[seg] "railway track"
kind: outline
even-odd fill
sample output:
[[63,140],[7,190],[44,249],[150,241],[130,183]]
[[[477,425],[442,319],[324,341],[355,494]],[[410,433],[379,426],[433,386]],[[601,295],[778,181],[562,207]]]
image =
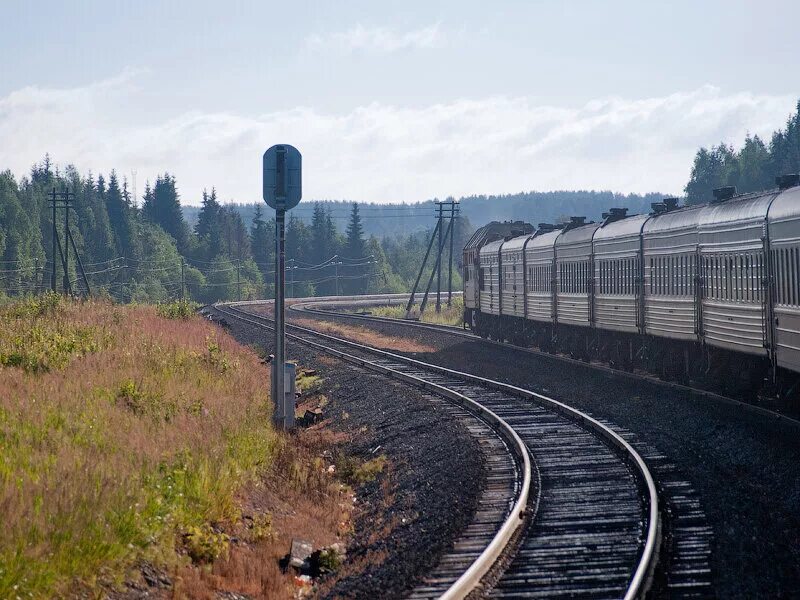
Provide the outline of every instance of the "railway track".
[[[509,347],[521,352],[593,369],[628,379],[650,383],[671,389],[689,392],[751,412],[793,425],[800,426],[800,420],[780,412],[729,397],[709,390],[659,378],[654,375],[618,369],[604,364],[589,362],[508,342],[488,339],[456,326],[421,322],[417,321],[317,308],[324,305],[335,307],[360,305],[367,309],[372,306],[399,303],[407,299],[407,294],[388,294],[383,296],[341,297],[325,297],[306,300],[292,304],[290,310],[331,317],[379,323],[402,324],[407,327],[440,332],[490,345]],[[268,305],[272,301],[262,301]]]
[[[518,387],[423,362],[288,323],[286,332],[289,338],[361,366],[401,379],[450,399],[483,419],[485,426],[476,426],[475,434],[488,441],[486,425],[506,449],[516,453],[513,478],[506,462],[490,463],[491,475],[475,520],[437,567],[411,594],[416,598],[459,598],[476,593],[501,598],[564,597],[637,598],[645,594],[656,560],[659,530],[659,500],[654,480],[644,460],[631,445],[610,427],[562,403]],[[241,310],[236,305],[217,305],[213,307],[224,315],[259,327],[271,329],[271,319]],[[514,489],[513,507],[503,512],[500,507],[510,505],[508,491]],[[491,447],[488,456],[498,456],[499,445]]]

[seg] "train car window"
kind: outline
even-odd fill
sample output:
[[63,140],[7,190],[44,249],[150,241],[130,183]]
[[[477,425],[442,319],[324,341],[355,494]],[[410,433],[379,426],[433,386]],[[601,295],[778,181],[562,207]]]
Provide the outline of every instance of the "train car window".
[[743,281],[744,289],[743,287],[744,298],[746,302],[751,302],[751,291],[750,268],[750,254],[744,256],[743,263]]
[[785,276],[787,280],[788,293],[787,296],[787,304],[791,305],[795,304],[795,282],[797,274],[796,271],[797,267],[794,261],[794,248],[787,248],[787,259]]
[[783,298],[783,304],[789,304],[789,284],[790,280],[788,260],[788,248],[783,248],[782,253],[781,268],[779,276],[783,282],[784,291]]
[[800,267],[799,257],[797,248],[790,248],[789,251],[790,263],[789,267],[791,296],[789,302],[792,305],[797,305],[799,300],[798,296],[799,292],[798,279]]

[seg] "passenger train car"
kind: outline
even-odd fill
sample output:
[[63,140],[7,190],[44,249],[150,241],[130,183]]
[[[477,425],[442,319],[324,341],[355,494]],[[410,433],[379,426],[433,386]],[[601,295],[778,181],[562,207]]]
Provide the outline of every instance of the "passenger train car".
[[800,176],[789,175],[778,178],[776,190],[737,195],[734,187],[715,189],[713,202],[702,205],[679,207],[677,199],[669,198],[653,205],[651,214],[627,216],[627,209],[611,209],[600,222],[588,223],[580,216],[563,225],[540,224],[537,229],[523,223],[491,223],[474,233],[464,248],[464,322],[479,335],[570,353],[585,360],[600,358],[624,369],[645,368],[672,379],[713,378],[739,387],[744,383],[758,387],[765,381],[797,390],[800,371]]

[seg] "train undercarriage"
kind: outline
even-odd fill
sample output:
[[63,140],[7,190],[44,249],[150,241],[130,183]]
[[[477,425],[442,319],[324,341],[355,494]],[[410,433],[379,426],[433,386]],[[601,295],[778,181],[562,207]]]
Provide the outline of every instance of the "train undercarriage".
[[779,367],[774,374],[768,358],[729,351],[696,342],[570,325],[555,325],[512,316],[487,314],[473,309],[465,309],[464,322],[474,333],[485,338],[568,357],[585,362],[597,361],[619,370],[630,372],[645,372],[656,376],[663,380],[714,391],[730,397],[738,397],[800,401],[800,375]]

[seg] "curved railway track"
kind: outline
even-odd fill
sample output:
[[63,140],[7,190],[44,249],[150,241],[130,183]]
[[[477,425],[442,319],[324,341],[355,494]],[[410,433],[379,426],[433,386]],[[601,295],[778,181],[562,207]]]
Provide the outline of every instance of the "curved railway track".
[[[340,297],[324,297],[304,300],[291,305],[290,310],[326,316],[379,323],[402,324],[409,327],[441,332],[490,345],[509,347],[524,353],[545,357],[569,364],[579,365],[628,379],[646,382],[677,390],[686,391],[790,424],[800,427],[800,420],[777,411],[733,398],[705,389],[672,381],[663,380],[654,375],[618,369],[608,365],[589,362],[504,341],[498,341],[483,337],[457,326],[420,322],[418,321],[316,308],[315,305],[346,306],[360,305],[366,308],[381,305],[398,303],[407,300],[408,294],[387,294],[382,296]],[[270,305],[272,301],[259,301]]]
[[[438,566],[412,594],[413,598],[461,598],[474,593],[496,597],[548,597],[637,598],[645,594],[655,564],[659,524],[659,501],[655,483],[644,460],[624,438],[607,425],[556,400],[508,384],[449,369],[287,323],[287,337],[360,366],[390,375],[452,400],[484,420],[473,432],[489,443],[490,476],[475,519]],[[272,321],[231,304],[213,307],[222,314],[270,330]],[[515,467],[511,469],[500,457],[500,445],[514,454]],[[488,426],[493,434],[486,438]]]

